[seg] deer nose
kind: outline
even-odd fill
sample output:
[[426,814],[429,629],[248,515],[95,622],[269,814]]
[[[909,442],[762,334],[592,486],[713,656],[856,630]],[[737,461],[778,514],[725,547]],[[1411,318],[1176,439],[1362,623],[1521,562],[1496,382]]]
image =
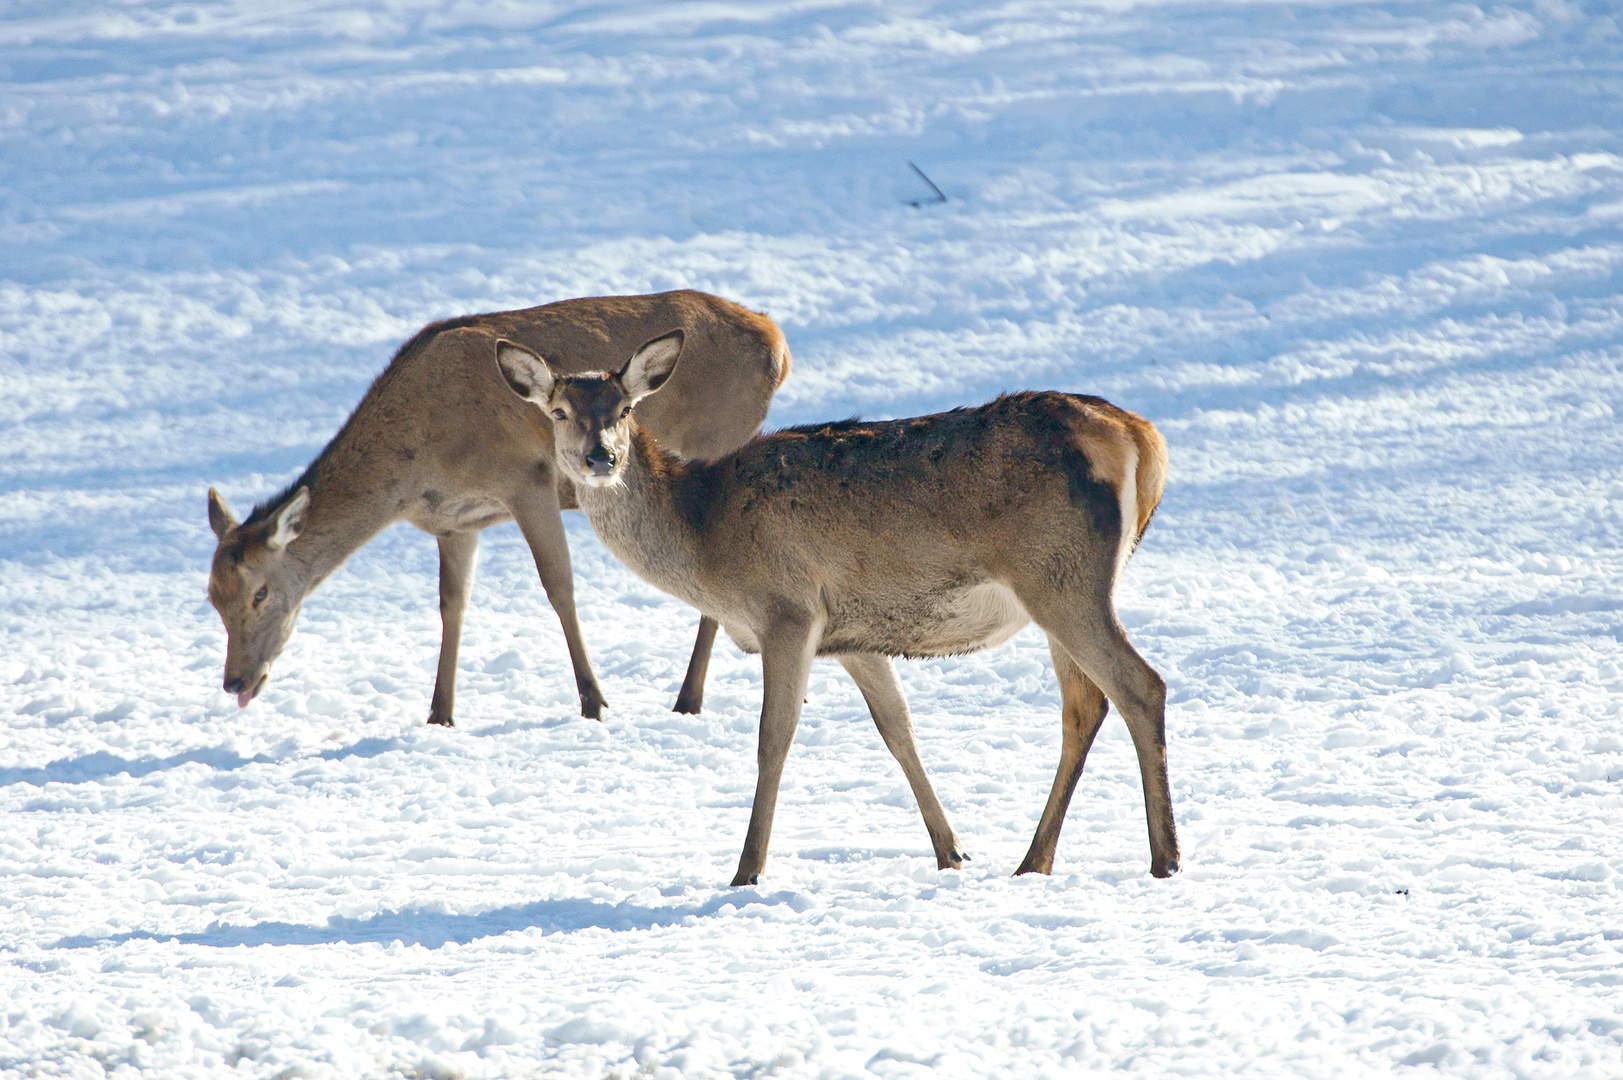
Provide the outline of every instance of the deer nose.
[[588,452],[585,456],[585,461],[594,475],[605,476],[611,474],[616,464],[616,458],[612,451],[600,445]]
[[245,681],[241,678],[225,678],[223,685],[224,691],[230,694],[238,694],[242,692],[245,687]]

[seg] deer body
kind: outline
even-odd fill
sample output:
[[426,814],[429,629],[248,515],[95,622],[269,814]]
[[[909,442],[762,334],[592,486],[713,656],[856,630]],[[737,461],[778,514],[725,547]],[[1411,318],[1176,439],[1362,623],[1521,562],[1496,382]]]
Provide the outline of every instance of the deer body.
[[920,805],[940,867],[958,866],[965,854],[918,760],[912,725],[890,658],[962,654],[1002,643],[1033,620],[1047,631],[1064,702],[1064,745],[1054,787],[1021,871],[1049,872],[1066,807],[1109,698],[1123,712],[1139,755],[1155,876],[1176,871],[1178,851],[1166,774],[1163,681],[1132,647],[1113,611],[1113,586],[1161,497],[1166,445],[1150,423],[1098,399],[1057,393],[1010,394],[978,408],[897,421],[821,425],[764,435],[712,462],[685,462],[661,450],[628,409],[680,370],[681,334],[650,341],[618,374],[566,374],[509,342],[497,344],[498,363],[515,392],[545,409],[554,418],[556,458],[603,543],[642,578],[716,618],[743,650],[763,655],[763,695],[757,791],[734,885],[754,882],[764,865],[778,786],[814,655],[835,655],[858,684],[888,747],[900,762]]
[[[912,657],[966,654],[1003,643],[1031,621],[1006,580],[1016,553],[1003,548],[1008,534],[1039,527],[1045,492],[966,501],[962,487],[968,471],[978,480],[1022,468],[1012,457],[1033,451],[1030,443],[985,457],[972,430],[992,408],[1018,416],[1031,400],[1007,399],[985,409],[876,424],[837,424],[775,433],[713,463],[686,463],[661,452],[645,429],[638,428],[619,485],[603,488],[579,485],[576,495],[604,544],[641,577],[715,618],[747,653],[761,651],[756,629],[771,608],[787,605],[819,616],[818,655],[867,653]],[[1117,532],[1115,495],[1102,493],[1107,527]]]
[[[401,519],[436,536],[439,545],[442,644],[429,722],[453,723],[456,659],[480,530],[507,520],[517,520],[563,628],[585,716],[598,717],[605,702],[590,666],[574,609],[572,576],[560,509],[575,507],[573,486],[553,466],[552,426],[511,394],[489,360],[495,340],[509,339],[549,352],[565,370],[591,370],[615,363],[656,331],[679,325],[700,341],[695,369],[673,385],[671,400],[650,399],[638,415],[665,444],[688,458],[715,457],[743,443],[757,431],[791,361],[783,337],[772,320],[717,297],[685,291],[645,296],[587,298],[430,324],[403,346],[326,448],[293,485],[238,524],[212,488],[208,515],[218,539],[208,591],[228,630],[225,686],[245,706],[262,687],[308,593],[382,528]],[[714,624],[704,619],[677,709],[698,712]]]

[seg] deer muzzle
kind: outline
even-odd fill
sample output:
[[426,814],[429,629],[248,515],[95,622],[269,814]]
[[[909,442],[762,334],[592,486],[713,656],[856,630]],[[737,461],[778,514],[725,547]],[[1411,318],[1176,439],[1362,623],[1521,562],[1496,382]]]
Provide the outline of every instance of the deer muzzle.
[[224,679],[223,688],[227,693],[236,695],[239,708],[244,708],[253,700],[268,681],[268,669],[261,669],[256,680],[251,683],[240,677]]

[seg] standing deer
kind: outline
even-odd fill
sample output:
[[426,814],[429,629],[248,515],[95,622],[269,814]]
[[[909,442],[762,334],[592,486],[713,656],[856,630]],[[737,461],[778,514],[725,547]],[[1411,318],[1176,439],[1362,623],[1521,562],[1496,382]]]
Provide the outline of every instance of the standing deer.
[[[403,519],[436,536],[439,550],[442,641],[428,723],[453,725],[456,661],[480,529],[511,519],[518,522],[565,635],[584,717],[599,718],[605,701],[591,668],[576,617],[570,564],[560,508],[575,508],[573,487],[554,470],[552,426],[512,395],[489,361],[494,342],[505,338],[548,353],[564,372],[598,369],[620,360],[657,330],[680,325],[698,347],[666,393],[638,408],[638,417],[662,444],[687,458],[716,458],[755,435],[791,363],[784,337],[772,319],[715,296],[686,290],[652,295],[574,299],[522,310],[463,317],[430,324],[403,345],[326,448],[288,488],[238,523],[215,490],[209,489],[208,518],[218,540],[207,591],[228,632],[224,687],[244,708],[263,688],[307,595],[349,556],[387,525]],[[698,713],[716,622],[703,617],[676,711]]]
[[496,362],[511,389],[553,418],[556,460],[601,540],[639,576],[719,621],[742,649],[762,655],[763,694],[754,803],[734,885],[754,884],[765,865],[777,793],[815,655],[835,656],[860,688],[882,737],[911,784],[941,868],[957,867],[967,857],[920,763],[909,712],[890,658],[962,654],[997,645],[1034,620],[1046,631],[1063,698],[1063,744],[1058,771],[1030,848],[1016,873],[1050,873],[1062,821],[1092,742],[1112,700],[1126,720],[1137,753],[1146,805],[1153,875],[1175,873],[1179,856],[1166,769],[1163,680],[1132,647],[1113,609],[1113,589],[1160,499],[1166,472],[1165,442],[1150,422],[1097,398],[1050,392],[1005,395],[981,407],[904,420],[840,423],[779,431],[710,462],[684,461],[660,449],[632,410],[680,373],[685,334],[678,329],[644,344],[615,374],[573,372],[510,340],[496,343]]

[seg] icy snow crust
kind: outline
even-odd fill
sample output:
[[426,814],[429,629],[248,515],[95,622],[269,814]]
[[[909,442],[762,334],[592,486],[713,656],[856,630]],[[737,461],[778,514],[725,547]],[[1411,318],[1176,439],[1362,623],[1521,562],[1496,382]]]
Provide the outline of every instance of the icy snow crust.
[[[1093,1070],[1188,1076],[1617,1077],[1623,1043],[1623,648],[1623,290],[1623,40],[1606,4],[926,3],[581,4],[85,3],[11,3],[0,23],[0,739],[0,1075],[1069,1077]],[[210,482],[242,513],[292,479],[337,428],[396,345],[426,320],[586,294],[709,289],[772,313],[797,357],[770,423],[931,412],[1020,387],[1095,392],[1155,419],[1172,446],[1168,494],[1118,598],[1130,634],[1168,680],[1171,776],[1186,869],[1168,883],[1150,879],[1140,783],[1123,725],[1107,721],[1075,796],[1053,878],[1009,878],[1028,842],[1059,755],[1058,695],[1039,633],[973,658],[901,664],[929,770],[975,861],[938,873],[907,786],[837,665],[816,666],[761,887],[728,890],[753,786],[759,662],[719,645],[703,717],[671,715],[695,617],[623,571],[569,514],[583,628],[612,707],[603,725],[579,718],[560,632],[514,527],[486,532],[463,654],[457,729],[425,728],[438,633],[433,542],[404,526],[387,531],[313,595],[264,695],[242,713],[220,688],[224,632],[204,596]],[[934,205],[911,160],[949,196]]]

